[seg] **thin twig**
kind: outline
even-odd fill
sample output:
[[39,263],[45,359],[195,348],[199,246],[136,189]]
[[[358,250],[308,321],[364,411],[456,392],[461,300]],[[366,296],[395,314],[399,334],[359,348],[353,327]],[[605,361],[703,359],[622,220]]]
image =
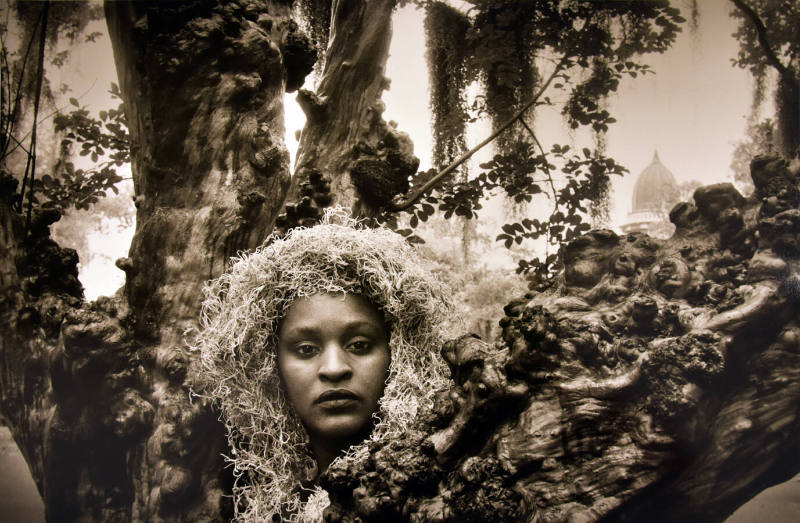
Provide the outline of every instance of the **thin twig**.
[[[44,122],[56,115],[61,113],[67,107],[66,103],[63,107],[57,108],[50,113],[38,120],[38,124]],[[79,100],[88,94],[92,90],[96,83],[97,79],[96,77],[92,85],[83,92],[80,96],[76,97]],[[15,139],[18,145],[17,145],[9,151],[8,151],[6,155],[10,155],[15,151],[17,147],[21,146],[21,141]],[[23,142],[28,136],[32,133],[30,131],[21,138]],[[4,156],[0,156],[1,159]]]
[[19,140],[14,136],[9,134],[8,138],[16,143],[16,144],[13,149],[9,153],[9,154],[18,148],[22,149],[22,151],[29,155],[31,152],[27,149],[25,147],[20,140]]
[[[9,133],[13,132],[12,129],[15,124],[20,104],[22,87],[24,82],[25,72],[27,67],[29,54],[32,48],[35,32],[38,27],[39,22],[37,20],[37,25],[32,33],[23,59],[21,68],[20,69],[19,80],[13,100],[14,101],[12,110],[9,121],[10,122]],[[23,194],[25,185],[23,180],[23,185],[20,194]],[[5,150],[3,156],[1,157],[5,157]]]
[[544,170],[547,176],[547,180],[550,184],[553,195],[555,208],[554,207],[553,215],[558,209],[557,194],[552,175],[549,168],[547,157],[542,145],[533,131],[522,118],[519,119],[522,124],[531,135],[535,143],[538,147],[544,159]]
[[[554,208],[550,216],[549,221],[552,221],[552,217],[559,211],[558,197],[553,178],[550,171],[546,154],[541,143],[533,131],[521,117],[520,120],[522,124],[530,134],[535,143],[538,147],[544,159],[544,170],[547,176],[553,195],[553,200]],[[545,264],[549,254],[549,230],[548,232],[548,237],[545,242]]]
[[530,101],[525,104],[519,111],[485,139],[438,173],[406,200],[391,204],[386,208],[391,212],[396,212],[404,210],[412,206],[428,191],[439,183],[442,179],[450,174],[479,150],[492,141],[499,135],[507,129],[525,113],[528,109],[536,103],[562,69],[567,62],[567,58],[565,55],[556,66],[552,73]]
[[[0,84],[0,98],[2,98],[2,103],[0,103],[0,118],[3,118],[0,122],[0,137],[3,141],[0,144],[0,151],[3,151],[8,147],[6,146],[8,133],[5,131],[9,126],[8,120],[4,111],[7,104],[10,108],[10,103],[6,98],[11,98],[12,88],[12,84],[10,80],[10,68],[8,62],[8,54],[2,32],[0,32],[0,67],[0,78],[2,81]],[[0,158],[5,157],[1,153]],[[9,111],[8,117],[11,116]]]

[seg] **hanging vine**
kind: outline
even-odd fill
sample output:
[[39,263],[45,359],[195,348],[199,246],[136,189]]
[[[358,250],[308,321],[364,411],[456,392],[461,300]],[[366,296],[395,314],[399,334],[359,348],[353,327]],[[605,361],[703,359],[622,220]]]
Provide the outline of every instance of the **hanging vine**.
[[[464,14],[442,2],[433,2],[425,7],[425,21],[424,26],[427,44],[426,57],[428,68],[431,97],[430,102],[434,143],[432,154],[434,167],[440,169],[462,156],[467,149],[466,142],[466,126],[470,118],[467,105],[467,90],[470,80],[467,62],[469,55],[465,41],[471,25],[469,19]],[[461,244],[464,263],[468,260],[471,241],[474,234],[474,225],[464,218],[461,227]],[[469,176],[467,164],[460,165],[458,173],[452,178],[461,183],[466,182]],[[444,187],[451,187],[452,183],[447,183]]]
[[[468,35],[468,41],[475,52],[471,61],[473,74],[482,80],[485,92],[485,110],[491,119],[493,128],[497,128],[523,105],[539,80],[535,62],[537,47],[533,25],[538,22],[540,6],[530,2],[488,2],[477,5],[475,21]],[[518,123],[497,139],[496,148],[504,151],[510,143],[525,136],[525,130]],[[530,124],[532,117],[530,113],[527,119]]]
[[468,55],[464,42],[471,23],[464,14],[441,2],[433,2],[426,7],[424,25],[427,43],[426,58],[428,67],[431,98],[430,103],[433,119],[433,163],[439,169],[451,162],[466,150],[466,126],[469,116],[467,111],[466,90],[469,82],[466,62]]
[[[527,240],[543,239],[549,248],[543,259],[521,261],[517,271],[527,274],[536,285],[546,282],[559,265],[558,247],[589,229],[587,218],[601,223],[607,212],[608,185],[612,174],[623,174],[628,170],[604,154],[603,136],[614,121],[604,100],[616,91],[623,77],[635,78],[651,71],[640,59],[642,54],[667,51],[686,20],[667,1],[622,1],[608,2],[543,0],[510,2],[487,0],[473,3],[466,15],[445,6],[427,3],[429,51],[436,140],[439,151],[436,164],[441,165],[447,150],[464,149],[463,142],[453,131],[464,130],[468,115],[463,109],[463,89],[468,80],[481,79],[484,87],[481,109],[492,121],[494,133],[445,168],[419,175],[408,194],[388,204],[384,222],[397,228],[396,211],[410,213],[410,228],[397,231],[413,241],[421,241],[412,230],[438,210],[447,217],[476,218],[485,197],[500,193],[519,206],[537,200],[553,207],[550,215],[545,221],[526,218],[504,225],[497,239],[509,247]],[[542,143],[530,121],[535,107],[560,108],[565,120],[572,129],[586,128],[597,137],[594,149],[573,150],[569,145]],[[472,180],[458,179],[458,167],[479,148],[495,139],[497,153]],[[437,59],[450,41],[453,54]],[[458,40],[466,25],[466,39]]]
[[699,11],[699,5],[698,0],[690,0],[690,6],[689,29],[691,34],[695,36],[698,32],[700,14]]

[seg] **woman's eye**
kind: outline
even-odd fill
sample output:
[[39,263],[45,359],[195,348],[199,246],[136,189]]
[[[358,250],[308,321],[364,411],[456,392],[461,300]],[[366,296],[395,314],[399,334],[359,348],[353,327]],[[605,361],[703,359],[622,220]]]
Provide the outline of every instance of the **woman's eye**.
[[371,345],[369,341],[361,340],[355,341],[350,343],[348,347],[350,351],[356,354],[365,354],[370,351]]
[[309,344],[303,344],[295,347],[295,352],[298,356],[303,357],[310,357],[316,354],[317,350],[316,346]]

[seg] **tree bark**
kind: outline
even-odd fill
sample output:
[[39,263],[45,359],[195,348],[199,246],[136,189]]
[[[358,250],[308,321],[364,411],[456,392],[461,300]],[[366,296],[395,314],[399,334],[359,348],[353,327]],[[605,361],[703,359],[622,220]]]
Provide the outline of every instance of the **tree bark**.
[[[40,488],[49,520],[191,521],[225,519],[232,514],[229,498],[231,475],[221,456],[226,449],[224,428],[206,402],[191,399],[185,379],[188,357],[184,331],[196,325],[204,281],[221,273],[231,255],[259,245],[270,232],[289,185],[289,158],[285,147],[282,100],[287,80],[297,83],[311,68],[312,46],[298,30],[286,3],[265,1],[108,2],[106,11],[131,138],[138,224],[128,258],[117,261],[128,277],[123,294],[88,304],[83,302],[74,251],[62,250],[48,238],[48,225],[59,218],[53,213],[37,216],[29,238],[23,237],[18,218],[5,203],[0,209],[4,233],[0,247],[2,356],[0,363],[2,410]],[[13,194],[13,187],[4,182],[3,192]]]
[[800,431],[800,258],[800,177],[780,159],[760,158],[752,163],[756,194],[747,201],[728,183],[697,189],[693,203],[677,205],[670,215],[678,231],[665,243],[640,234],[619,237],[611,231],[592,231],[568,245],[563,253],[566,270],[550,290],[507,305],[502,342],[493,348],[470,336],[447,343],[442,350],[456,382],[403,438],[370,449],[371,459],[360,468],[332,467],[322,481],[334,501],[327,512],[330,521],[721,521],[761,489],[790,477],[800,470],[797,442]]
[[[285,147],[282,99],[286,78],[281,47],[293,28],[288,7],[276,2],[199,2],[159,5],[136,2],[108,2],[105,9],[133,144],[133,175],[136,192],[137,226],[129,259],[122,263],[127,275],[126,294],[141,330],[168,337],[195,322],[203,282],[221,272],[230,256],[260,243],[271,229],[289,183],[289,156]],[[170,318],[166,325],[159,318]]]
[[[408,187],[408,178],[415,173],[419,162],[413,154],[413,144],[406,134],[398,131],[382,119],[384,105],[381,99],[382,92],[389,87],[389,81],[384,75],[392,32],[391,21],[395,0],[336,0],[332,10],[332,29],[323,72],[316,93],[301,91],[297,97],[307,117],[307,122],[302,134],[290,199],[298,204],[301,218],[317,215],[303,211],[311,202],[302,203],[302,198],[319,198],[319,191],[312,194],[314,187],[330,188],[330,202],[351,208],[356,216],[371,216],[379,208],[386,206],[395,195],[405,192]],[[314,172],[321,174],[327,185],[315,181]]]

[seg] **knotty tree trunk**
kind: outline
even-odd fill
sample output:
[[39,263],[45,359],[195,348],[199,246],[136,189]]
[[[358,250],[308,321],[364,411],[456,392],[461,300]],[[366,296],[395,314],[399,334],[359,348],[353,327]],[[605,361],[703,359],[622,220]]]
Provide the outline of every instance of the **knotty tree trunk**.
[[693,203],[677,205],[671,214],[677,233],[664,243],[639,233],[620,237],[611,231],[593,231],[570,243],[564,251],[565,270],[551,289],[507,305],[501,342],[494,348],[470,336],[447,343],[443,349],[457,385],[441,394],[436,405],[402,438],[370,449],[373,458],[362,469],[332,468],[323,483],[334,499],[328,511],[331,521],[634,521],[720,521],[768,484],[788,479],[800,469],[797,443],[800,432],[800,181],[798,173],[776,158],[759,158],[752,163],[756,194],[746,201],[729,183],[697,189]]
[[312,45],[298,31],[285,2],[249,1],[235,2],[109,2],[105,7],[131,137],[138,226],[127,258],[117,261],[128,277],[122,295],[88,304],[82,301],[74,251],[59,249],[47,236],[47,227],[57,216],[41,215],[26,239],[16,216],[3,206],[2,282],[2,410],[37,482],[50,520],[203,520],[224,518],[232,513],[223,496],[229,491],[230,475],[221,456],[226,449],[224,431],[214,412],[201,401],[191,399],[185,381],[187,358],[185,330],[196,325],[203,282],[220,274],[232,254],[259,245],[271,230],[289,185],[289,157],[285,147],[282,99],[287,81],[297,85],[313,65]]
[[[330,187],[330,201],[353,209],[355,216],[370,216],[381,206],[408,189],[408,177],[416,173],[419,161],[413,154],[413,145],[409,137],[384,121],[382,115],[385,107],[381,99],[382,92],[389,87],[389,81],[384,75],[392,35],[391,16],[395,0],[348,1],[335,0],[332,10],[332,29],[323,72],[316,92],[301,90],[297,98],[307,117],[307,124],[302,134],[290,199],[297,201],[304,196],[303,184],[309,197],[321,176],[323,188]],[[307,216],[300,201],[301,218]]]
[[[185,331],[196,323],[203,282],[221,273],[229,256],[259,244],[273,228],[289,190],[286,223],[315,217],[331,200],[351,206],[356,214],[368,215],[403,189],[406,176],[417,168],[409,140],[380,119],[392,1],[342,1],[335,4],[331,43],[318,91],[300,96],[309,118],[291,191],[283,132],[282,93],[299,86],[313,63],[310,45],[298,30],[284,1],[200,1],[190,2],[108,2],[107,16],[133,143],[137,228],[129,256],[117,263],[128,275],[123,293],[85,304],[78,281],[74,251],[61,249],[47,237],[56,214],[39,214],[27,236],[9,204],[14,189],[6,179],[0,185],[0,408],[32,470],[51,520],[213,520],[229,518],[230,471],[221,456],[226,451],[224,430],[210,406],[190,396],[184,380],[189,354],[185,349]],[[763,199],[744,204],[726,190],[711,190],[715,206],[741,209],[716,220],[711,203],[675,215],[683,235],[664,246],[644,237],[631,241],[596,232],[575,243],[565,277],[566,293],[550,292],[510,306],[500,353],[467,338],[447,346],[444,353],[454,368],[455,387],[426,422],[393,449],[375,449],[379,464],[394,464],[398,474],[388,481],[376,471],[331,471],[332,516],[415,516],[463,521],[491,514],[550,519],[647,518],[679,494],[684,515],[720,516],[763,486],[779,462],[796,471],[789,444],[797,438],[796,403],[798,384],[796,301],[790,299],[797,284],[797,216],[780,207],[796,195],[796,179],[777,171],[778,187],[758,189]],[[651,289],[650,301],[632,299],[625,289]],[[370,496],[354,503],[351,487],[364,489]]]

